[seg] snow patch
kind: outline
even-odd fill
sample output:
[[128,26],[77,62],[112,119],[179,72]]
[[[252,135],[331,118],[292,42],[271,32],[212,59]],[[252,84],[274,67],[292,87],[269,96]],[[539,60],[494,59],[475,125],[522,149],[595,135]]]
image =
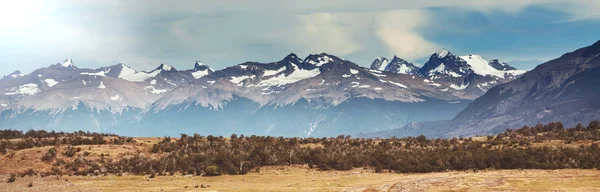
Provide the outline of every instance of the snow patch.
[[449,87],[454,89],[457,90],[462,90],[466,89],[469,85],[471,83],[469,83],[460,85],[451,84]]
[[354,69],[350,69],[350,73],[355,75],[359,73],[359,71]]
[[312,64],[318,67],[330,62],[334,60],[333,59],[327,56],[324,56],[317,58],[317,61],[311,60],[307,62],[310,64]]
[[377,59],[381,60],[381,64],[378,68],[379,71],[384,71],[387,66],[388,65],[390,61],[386,59],[384,59],[380,57],[380,58]]
[[262,77],[271,76],[275,75],[282,72],[286,70],[286,69],[285,65],[284,67],[279,68],[281,69],[273,70],[265,70],[262,76]]
[[11,76],[10,74],[11,78],[15,79],[14,78],[22,77],[25,75],[21,73],[18,74],[11,74]]
[[100,89],[106,89],[106,87],[101,80],[99,87],[98,85],[99,90]]
[[147,90],[151,90],[149,91],[153,94],[161,94],[166,92],[169,90],[163,89],[157,89],[153,86],[146,86],[145,89]]
[[281,74],[278,76],[263,81],[258,85],[261,86],[278,86],[297,82],[306,79],[314,77],[320,74],[320,70],[317,68],[310,70],[304,70],[300,69],[295,65],[293,65],[295,69],[292,73],[286,76],[284,75],[286,74]]
[[437,83],[431,82],[433,83],[427,84],[427,85],[439,87],[442,85]]
[[352,76],[348,74],[347,74],[343,74],[342,77],[344,78],[348,78]]
[[106,73],[105,71],[101,71],[96,73],[92,73],[84,72],[80,74],[82,75],[97,76],[101,76],[106,77],[105,73]]
[[10,92],[5,93],[5,95],[27,95],[32,96],[40,92],[40,91],[37,84],[36,84],[30,83],[32,84],[25,84],[18,87],[16,87],[10,88],[5,90]]
[[110,99],[114,101],[122,100],[121,96],[119,95],[114,95],[116,96],[111,96]]
[[56,85],[57,84],[59,83],[55,80],[53,79],[46,79],[45,78],[44,83],[45,81],[48,87],[52,87]]
[[241,82],[247,79],[251,79],[256,77],[256,75],[252,75],[250,76],[244,75],[246,76],[235,77],[231,77],[230,83],[231,82],[237,84],[239,85],[237,86],[241,86],[242,85]]
[[199,79],[209,74],[209,70],[207,69],[203,70],[202,70],[194,72],[192,74],[195,79]]
[[126,78],[134,75],[135,73],[136,75],[136,71],[133,69],[127,66],[128,65],[121,64],[122,69],[121,70],[118,76],[118,78],[124,79],[127,80]]
[[174,68],[173,67],[167,64],[162,64],[161,67],[162,65],[162,70],[166,71],[170,71]]
[[151,78],[156,77],[160,72],[160,70],[157,70],[150,73],[145,72],[141,72],[135,73],[131,75],[120,77],[121,78],[128,81],[135,82],[143,82],[148,79]]
[[382,80],[380,78],[380,82],[385,83],[391,84],[396,86],[404,88],[408,88],[407,86],[400,83],[390,81]]

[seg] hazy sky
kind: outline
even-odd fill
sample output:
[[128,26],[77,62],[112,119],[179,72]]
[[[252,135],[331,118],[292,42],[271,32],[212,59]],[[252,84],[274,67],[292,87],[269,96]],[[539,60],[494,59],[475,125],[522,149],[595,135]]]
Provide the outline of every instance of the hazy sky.
[[71,58],[77,66],[93,68],[121,63],[125,63],[139,70],[150,70],[162,63],[170,64],[179,69],[190,69],[196,60],[202,61],[217,69],[249,61],[269,62],[279,60],[292,51],[302,57],[312,53],[327,52],[368,67],[375,57],[383,56],[391,58],[394,54],[420,65],[434,52],[444,47],[456,54],[479,54],[488,59],[498,58],[523,69],[530,69],[542,62],[559,56],[568,51],[591,44],[600,39],[600,0],[563,1],[559,0],[500,0],[432,0],[428,1],[400,0],[300,0],[296,1],[278,0],[155,1],[151,0],[121,1],[101,0],[29,1],[25,0],[0,2],[0,74],[8,74],[18,69],[26,73]]

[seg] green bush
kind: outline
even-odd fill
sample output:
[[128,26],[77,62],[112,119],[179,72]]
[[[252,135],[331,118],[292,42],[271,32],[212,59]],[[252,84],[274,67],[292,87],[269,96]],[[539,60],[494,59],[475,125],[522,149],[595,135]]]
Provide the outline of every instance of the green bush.
[[16,181],[16,174],[12,173],[11,173],[8,178],[7,181],[7,183],[12,183]]
[[217,176],[221,175],[221,172],[218,166],[214,166],[214,165],[212,166],[208,166],[205,170],[206,176]]

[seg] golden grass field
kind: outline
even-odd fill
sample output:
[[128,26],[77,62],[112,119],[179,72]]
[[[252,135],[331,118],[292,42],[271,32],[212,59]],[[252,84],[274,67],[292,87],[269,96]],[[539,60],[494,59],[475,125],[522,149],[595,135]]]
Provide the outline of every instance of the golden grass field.
[[[265,167],[258,173],[251,173],[247,175],[207,177],[175,176],[158,176],[152,180],[142,176],[102,176],[98,177],[88,176],[52,176],[43,178],[37,177],[18,178],[16,182],[12,183],[1,182],[0,190],[5,191],[148,191],[527,191],[600,191],[600,170],[501,170],[473,172],[454,172],[419,174],[374,173],[367,171],[356,170],[352,171],[321,171],[298,167]],[[200,185],[210,185],[210,188],[201,188]],[[29,183],[33,183],[33,187],[27,187]],[[3,174],[0,178],[7,177]]]
[[[14,183],[5,182],[9,173],[22,172],[28,169],[43,170],[49,169],[50,165],[41,161],[42,156],[51,146],[21,150],[0,156],[0,191],[42,191],[46,192],[57,191],[369,191],[524,191],[600,191],[600,170],[578,170],[574,169],[556,170],[486,170],[475,173],[471,171],[418,174],[377,173],[372,170],[357,169],[350,171],[323,171],[296,166],[266,167],[261,168],[259,173],[254,172],[244,175],[208,177],[192,176],[159,176],[148,180],[146,176],[132,176],[128,175],[120,176],[111,175],[105,176],[76,176],[18,177]],[[103,153],[117,158],[130,153],[142,152],[147,154],[149,146],[161,140],[158,138],[137,138],[137,144],[115,145],[100,145],[78,146],[84,151],[91,152],[90,158],[96,158]],[[211,185],[207,188],[202,188],[202,185]],[[559,141],[551,145],[561,145]],[[59,151],[64,150],[64,146],[60,146]],[[65,155],[59,158],[68,159]],[[27,187],[31,183],[33,187]]]

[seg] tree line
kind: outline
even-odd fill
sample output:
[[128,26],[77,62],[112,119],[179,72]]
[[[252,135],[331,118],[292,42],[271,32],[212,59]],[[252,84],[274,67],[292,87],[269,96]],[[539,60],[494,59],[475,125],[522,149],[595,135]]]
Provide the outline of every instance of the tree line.
[[[76,158],[66,159],[58,158],[56,149],[48,151],[44,161],[54,166],[48,174],[75,174],[79,175],[100,174],[170,175],[179,174],[188,174],[208,176],[246,174],[253,171],[259,171],[262,166],[302,165],[321,170],[350,170],[354,168],[363,168],[372,169],[379,172],[416,173],[494,169],[556,169],[573,168],[590,169],[595,168],[600,169],[600,148],[597,141],[600,141],[600,122],[594,121],[585,126],[581,124],[568,129],[559,122],[507,130],[495,136],[488,136],[473,138],[428,138],[423,136],[400,138],[354,138],[343,135],[333,138],[283,138],[285,137],[231,135],[231,137],[191,135],[182,134],[179,138],[166,137],[145,152],[134,153],[118,158],[102,155],[98,158],[88,158],[84,152],[70,151],[71,156]],[[565,145],[536,145],[550,140],[561,140]],[[593,142],[588,142],[576,143],[583,140]]]

